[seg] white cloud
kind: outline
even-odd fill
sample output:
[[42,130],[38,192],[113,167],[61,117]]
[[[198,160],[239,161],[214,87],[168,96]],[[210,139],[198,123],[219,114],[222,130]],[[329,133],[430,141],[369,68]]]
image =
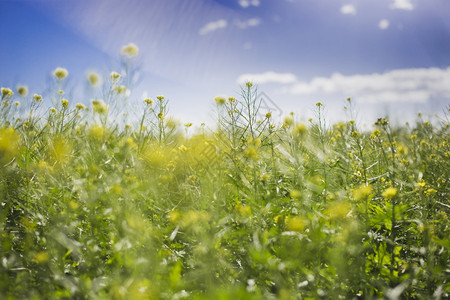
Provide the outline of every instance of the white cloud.
[[387,19],[384,19],[380,20],[380,21],[378,25],[379,28],[383,30],[387,29],[389,27],[390,23]]
[[244,8],[246,8],[250,6],[258,6],[260,5],[260,1],[258,0],[239,0],[239,5]]
[[236,26],[240,28],[240,29],[244,29],[248,27],[253,27],[258,26],[261,22],[262,21],[258,18],[252,18],[246,21],[243,21],[237,20],[234,22]]
[[256,26],[260,24],[261,22],[261,20],[257,18],[251,18],[253,19],[249,19],[247,22],[248,26]]
[[394,0],[394,4],[393,2],[390,6],[391,9],[413,10],[414,9],[414,5],[411,2],[411,0]]
[[268,71],[268,72],[256,74],[243,74],[238,77],[237,82],[239,84],[243,84],[248,81],[251,81],[256,84],[273,83],[287,84],[294,83],[298,80],[297,79],[295,75],[291,73],[277,73],[272,71]]
[[425,90],[421,90],[417,91],[408,91],[404,92],[392,91],[381,92],[374,94],[367,94],[356,98],[358,102],[363,103],[384,103],[391,102],[391,103],[400,102],[426,103],[432,96],[432,92]]
[[347,14],[356,15],[356,9],[353,5],[347,4],[348,5],[343,5],[341,8],[341,13],[343,14]]
[[450,67],[446,69],[432,68],[400,69],[391,71],[381,74],[376,73],[372,74],[345,76],[339,73],[335,73],[330,77],[318,77],[314,78],[309,82],[299,81],[289,87],[284,87],[283,91],[290,94],[299,95],[311,95],[320,93],[331,94],[341,94],[354,97],[360,102],[372,103],[373,102],[426,102],[434,96],[450,97]]
[[223,19],[221,19],[216,21],[208,23],[201,28],[200,27],[199,33],[200,35],[204,35],[217,30],[223,28],[227,27],[227,21]]

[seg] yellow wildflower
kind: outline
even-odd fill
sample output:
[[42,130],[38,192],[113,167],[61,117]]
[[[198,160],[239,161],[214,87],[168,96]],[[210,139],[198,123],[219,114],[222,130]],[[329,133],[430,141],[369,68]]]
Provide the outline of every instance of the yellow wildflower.
[[180,218],[180,213],[174,210],[171,211],[167,213],[167,217],[169,221],[175,224]]
[[416,183],[417,187],[421,188],[425,187],[426,183],[422,178],[421,180],[420,180]]
[[336,220],[343,219],[351,215],[352,208],[349,202],[347,201],[333,201],[329,206],[326,212],[329,216],[331,219]]
[[376,137],[380,136],[381,132],[379,129],[375,129],[372,133],[371,138],[376,138]]
[[27,86],[23,85],[17,87],[17,91],[20,96],[24,97],[28,95],[28,90]]
[[93,110],[96,113],[102,114],[107,112],[108,110],[108,106],[102,101],[104,100],[92,100]]
[[218,96],[214,98],[215,101],[217,105],[221,105],[225,104],[226,100],[224,97]]
[[77,103],[76,106],[77,109],[80,110],[84,110],[85,109],[85,105],[80,103]]
[[398,190],[397,189],[393,187],[390,187],[386,189],[382,194],[383,197],[389,200],[390,199],[394,198],[397,194]]
[[124,56],[133,57],[137,55],[139,51],[139,49],[134,43],[130,43],[130,44],[123,46],[121,50],[121,55]]
[[247,217],[251,215],[251,210],[250,206],[247,205],[237,204],[235,208],[236,211],[243,217]]
[[357,201],[365,200],[366,199],[372,194],[373,190],[372,186],[370,185],[361,185],[361,186],[353,191],[353,198]]
[[183,217],[183,225],[187,227],[191,225],[192,224],[196,225],[200,223],[207,222],[210,220],[210,215],[206,212],[193,210],[189,210]]
[[37,102],[42,102],[43,100],[41,95],[35,94],[34,93],[33,100]]
[[361,134],[357,131],[353,131],[352,133],[352,137],[357,137]]
[[63,107],[64,108],[68,108],[69,102],[67,99],[63,99],[62,98],[61,103]]
[[295,231],[299,232],[303,230],[306,226],[307,222],[303,217],[299,216],[290,216],[292,217],[288,217],[286,223],[287,229],[291,231]]
[[53,71],[53,75],[57,78],[58,81],[64,80],[63,79],[68,76],[68,72],[67,69],[59,67]]
[[290,197],[293,199],[300,199],[302,197],[302,193],[298,190],[294,189],[295,190],[291,190],[290,193]]
[[285,117],[284,120],[283,126],[288,128],[289,127],[294,123],[294,121],[292,117]]
[[20,138],[18,133],[13,128],[9,127],[10,128],[1,128],[0,131],[0,162],[1,160],[5,160],[7,161],[11,159],[16,155],[19,149],[19,142]]
[[105,130],[102,126],[95,124],[89,130],[89,136],[95,140],[100,141],[104,138],[105,134]]
[[100,85],[102,81],[100,75],[96,72],[93,71],[89,72],[87,76],[89,83],[91,86],[95,86]]
[[118,94],[126,94],[128,90],[126,86],[125,85],[122,85],[114,87],[114,91]]
[[432,188],[430,188],[424,191],[425,196],[426,195],[431,195],[437,193],[437,190]]
[[50,254],[49,256],[48,252],[42,251],[35,254],[32,260],[35,263],[40,264],[48,262],[50,258]]
[[117,83],[120,79],[121,75],[118,73],[113,71],[110,75],[111,81],[113,84]]
[[300,124],[296,124],[294,128],[293,127],[293,132],[294,136],[302,136],[306,134],[307,132],[307,128],[305,124],[301,123]]
[[271,175],[267,173],[263,173],[265,174],[261,174],[259,178],[260,180],[260,181],[264,182],[268,181],[271,177]]
[[3,88],[3,87],[1,88],[2,100],[7,100],[13,96],[14,94],[12,90],[8,88]]

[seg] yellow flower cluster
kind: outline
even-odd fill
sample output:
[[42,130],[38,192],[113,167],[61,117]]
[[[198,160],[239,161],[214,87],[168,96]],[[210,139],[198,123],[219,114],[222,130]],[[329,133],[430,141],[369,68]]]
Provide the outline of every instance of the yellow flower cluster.
[[12,90],[11,89],[2,87],[1,89],[2,99],[3,100],[7,100],[13,96],[14,94]]
[[18,133],[17,133],[15,129],[14,129],[10,127],[7,128],[1,128],[0,131],[0,162],[1,160],[3,164],[4,163],[10,160],[18,153],[19,147],[19,142],[20,138]]
[[371,185],[361,185],[360,187],[354,190],[353,191],[353,198],[357,201],[365,200],[373,193],[373,189]]
[[108,106],[102,101],[104,100],[92,100],[93,110],[95,113],[102,114],[106,113],[108,110]]
[[307,220],[303,217],[299,216],[289,216],[286,221],[286,225],[287,229],[291,231],[295,231],[300,232],[304,230],[307,224]]
[[393,187],[390,187],[386,189],[382,194],[382,196],[388,200],[392,199],[393,198],[397,195],[398,190],[397,189]]
[[225,97],[218,96],[214,98],[215,101],[217,105],[223,105],[227,102],[226,101]]
[[299,123],[301,124],[296,124],[293,129],[293,135],[297,137],[301,137],[305,135],[308,131],[307,126],[303,123]]
[[95,124],[90,128],[88,133],[91,138],[95,140],[100,141],[104,139],[106,133],[105,128],[102,127],[102,126]]
[[69,105],[69,101],[67,99],[63,99],[62,98],[61,103],[64,109],[67,109]]
[[37,94],[34,94],[33,99],[35,101],[38,103],[43,101],[42,96]]

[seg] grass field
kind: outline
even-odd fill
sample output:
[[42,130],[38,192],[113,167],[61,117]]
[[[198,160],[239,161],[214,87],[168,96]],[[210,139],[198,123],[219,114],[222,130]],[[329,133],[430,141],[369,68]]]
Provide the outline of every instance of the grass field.
[[[127,89],[124,78],[115,72],[104,82],[108,87],[103,100],[95,100],[89,105],[73,103],[61,90],[68,71],[59,68],[55,73],[55,90],[45,99],[38,95],[29,96],[25,87],[14,91],[3,87],[0,115],[0,261],[0,299],[429,299],[449,298],[450,282],[449,178],[450,158],[448,114],[433,123],[418,116],[415,124],[392,126],[387,118],[380,118],[370,131],[361,131],[353,120],[332,124],[327,123],[322,102],[315,105],[316,118],[300,123],[293,113],[277,124],[269,113],[261,116],[255,87],[249,83],[242,87],[242,96],[235,98],[216,98],[217,124],[203,125],[196,129],[189,123],[180,125],[168,116],[169,101],[163,96],[142,100],[138,116],[129,124],[121,120]],[[353,103],[348,98],[347,109],[351,114]],[[94,73],[90,84],[97,83]]]

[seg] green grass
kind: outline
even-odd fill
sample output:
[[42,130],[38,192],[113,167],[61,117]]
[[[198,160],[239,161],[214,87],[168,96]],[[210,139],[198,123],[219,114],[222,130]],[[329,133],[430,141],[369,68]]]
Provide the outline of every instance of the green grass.
[[128,125],[119,120],[124,89],[117,78],[110,79],[104,102],[95,100],[88,108],[64,100],[61,88],[65,75],[60,72],[54,94],[49,97],[55,107],[47,110],[38,96],[14,95],[3,88],[0,121],[0,299],[368,299],[442,299],[449,296],[449,155],[449,125],[446,119],[431,124],[419,117],[415,124],[393,127],[385,117],[378,120],[371,132],[361,131],[353,120],[327,126],[321,102],[316,105],[316,119],[301,124],[291,114],[279,125],[269,115],[259,118],[259,105],[255,88],[249,83],[243,87],[240,99],[216,99],[218,115],[217,126],[213,130],[203,125],[197,132],[187,124],[180,126],[167,116],[169,103],[163,96],[143,101],[137,121]]

